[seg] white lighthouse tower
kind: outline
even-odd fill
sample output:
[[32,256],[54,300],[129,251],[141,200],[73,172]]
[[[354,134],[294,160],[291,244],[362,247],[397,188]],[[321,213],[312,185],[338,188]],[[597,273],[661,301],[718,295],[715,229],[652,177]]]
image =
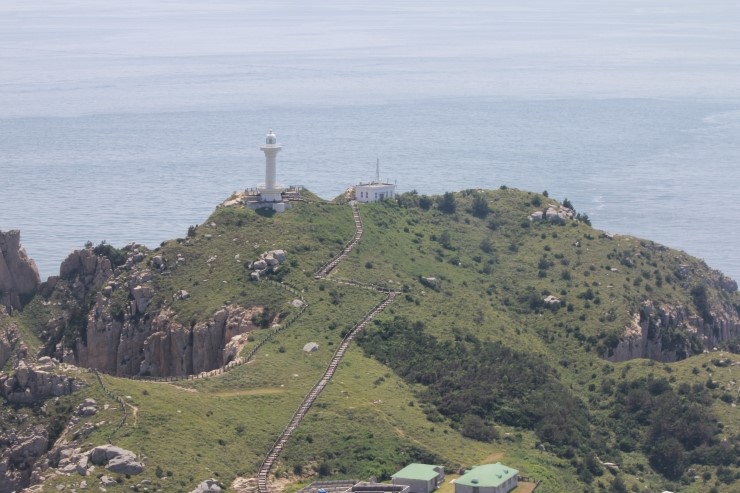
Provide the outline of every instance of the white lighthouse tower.
[[282,194],[283,188],[278,185],[276,179],[276,157],[282,146],[277,143],[277,139],[272,129],[270,129],[266,137],[266,143],[260,149],[264,152],[266,161],[265,178],[264,188],[260,187],[260,202],[282,202]]

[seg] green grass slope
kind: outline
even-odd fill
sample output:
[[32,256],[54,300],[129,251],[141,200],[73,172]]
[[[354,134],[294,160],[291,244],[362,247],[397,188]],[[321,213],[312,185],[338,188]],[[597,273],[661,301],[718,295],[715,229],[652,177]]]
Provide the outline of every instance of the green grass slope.
[[[560,224],[528,220],[530,213],[558,203],[541,194],[505,189],[493,191],[468,191],[435,198],[406,193],[396,201],[359,206],[365,230],[361,241],[330,277],[377,283],[403,292],[352,345],[334,378],[287,445],[274,473],[297,487],[320,477],[386,478],[412,460],[439,463],[451,470],[486,462],[502,461],[543,482],[538,491],[736,491],[740,426],[736,365],[733,353],[706,352],[697,334],[677,328],[663,335],[682,360],[670,364],[641,359],[612,364],[607,359],[645,301],[679,307],[708,321],[722,310],[735,317],[740,308],[739,294],[718,288],[720,276],[689,255],[629,236],[610,236],[592,228],[585,217]],[[271,283],[250,281],[246,264],[268,249],[286,249],[287,263],[276,278],[302,291],[309,307],[296,323],[270,340],[249,363],[217,377],[163,384],[104,376],[107,387],[127,400],[131,413],[124,427],[113,435],[113,443],[144,456],[147,467],[143,475],[125,478],[107,491],[130,491],[146,478],[160,491],[190,491],[204,478],[217,477],[227,486],[236,476],[253,476],[273,442],[323,371],[344,334],[384,297],[378,292],[312,277],[316,269],[339,251],[355,232],[350,207],[311,199],[277,215],[221,206],[200,226],[148,253],[142,266],[159,254],[175,267],[154,276],[153,308],[170,307],[181,322],[207,321],[223,304],[260,305],[287,316],[297,310],[289,304],[294,296]],[[48,304],[37,298],[13,319],[31,348],[38,348],[45,321],[64,312],[64,299]],[[93,417],[96,428],[84,442],[89,446],[105,443],[120,418],[117,402],[108,398],[89,374],[81,374],[91,385],[69,402],[91,396],[110,405],[107,417]],[[246,352],[268,333],[262,328],[252,333]],[[559,309],[548,308],[542,300],[551,294],[562,301]],[[70,484],[77,479],[58,475],[48,485]],[[302,346],[311,341],[320,343],[317,353],[303,353]],[[188,300],[172,299],[181,288],[191,293]]]

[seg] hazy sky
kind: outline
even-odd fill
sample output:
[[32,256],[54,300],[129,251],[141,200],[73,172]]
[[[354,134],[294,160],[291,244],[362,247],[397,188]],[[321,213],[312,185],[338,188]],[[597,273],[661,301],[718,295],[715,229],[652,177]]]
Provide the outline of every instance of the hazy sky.
[[737,98],[740,82],[740,3],[733,1],[525,1],[335,1],[313,2],[175,1],[134,0],[125,2],[92,0],[50,1],[4,0],[0,5],[0,116],[70,115],[106,112],[225,108],[235,104],[352,104],[414,98],[482,97],[489,98],[649,97]]

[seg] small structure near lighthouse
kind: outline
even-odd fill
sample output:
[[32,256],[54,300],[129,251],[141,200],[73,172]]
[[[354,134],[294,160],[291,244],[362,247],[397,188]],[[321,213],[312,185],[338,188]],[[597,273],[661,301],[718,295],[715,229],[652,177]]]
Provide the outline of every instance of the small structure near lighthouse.
[[382,201],[388,199],[395,198],[395,193],[396,185],[389,182],[383,182],[380,180],[379,159],[376,163],[376,173],[375,180],[368,183],[360,183],[354,187],[355,189],[355,200],[364,203],[370,203]]
[[281,185],[277,182],[277,155],[283,147],[277,141],[275,134],[271,128],[266,137],[265,144],[260,147],[265,156],[265,182],[254,189],[247,191],[246,196],[241,199],[237,198],[236,200],[242,200],[245,205],[253,209],[261,209],[265,208],[272,209],[277,212],[281,212],[290,207],[290,199],[300,199],[300,187],[292,187],[288,188]]

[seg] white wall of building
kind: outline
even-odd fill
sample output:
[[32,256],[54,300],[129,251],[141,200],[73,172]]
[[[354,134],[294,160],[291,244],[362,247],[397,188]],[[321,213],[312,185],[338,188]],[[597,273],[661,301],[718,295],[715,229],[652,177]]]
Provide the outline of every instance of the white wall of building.
[[360,184],[355,186],[355,198],[358,202],[367,203],[371,203],[380,201],[395,197],[396,184],[378,183],[371,183],[369,184]]

